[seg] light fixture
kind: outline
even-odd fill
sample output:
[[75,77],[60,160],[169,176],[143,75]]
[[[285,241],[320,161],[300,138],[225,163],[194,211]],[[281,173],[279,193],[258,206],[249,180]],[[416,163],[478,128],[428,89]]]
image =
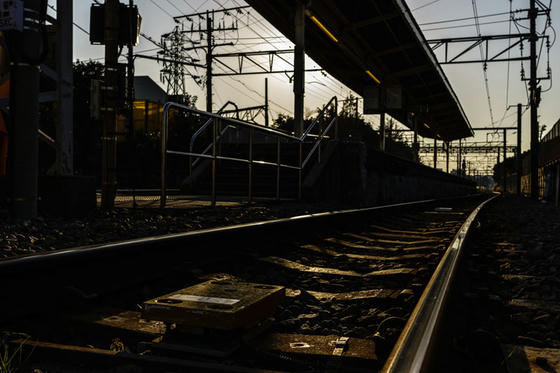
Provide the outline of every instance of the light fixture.
[[306,9],[305,13],[317,26],[320,29],[332,40],[337,43],[338,43],[338,39],[318,20],[310,11]]
[[380,80],[369,70],[365,70],[366,74],[372,78],[377,84],[381,84]]
[[429,125],[425,123],[424,122],[424,126],[429,129],[431,129]]

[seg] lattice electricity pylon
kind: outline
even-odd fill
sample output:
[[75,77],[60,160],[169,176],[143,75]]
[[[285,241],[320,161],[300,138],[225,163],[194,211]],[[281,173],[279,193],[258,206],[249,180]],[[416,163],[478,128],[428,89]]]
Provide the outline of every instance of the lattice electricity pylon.
[[186,65],[195,61],[188,53],[187,45],[192,43],[190,39],[185,32],[182,26],[177,25],[172,31],[161,36],[161,44],[162,50],[158,52],[162,59],[163,67],[160,71],[160,81],[166,85],[166,92],[169,96],[173,96],[175,100],[180,101],[185,97],[186,93],[185,76],[193,76],[187,69]]

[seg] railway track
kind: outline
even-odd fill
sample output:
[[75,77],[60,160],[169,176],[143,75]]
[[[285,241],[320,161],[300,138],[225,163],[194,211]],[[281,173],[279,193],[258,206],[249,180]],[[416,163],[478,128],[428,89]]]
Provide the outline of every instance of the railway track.
[[471,223],[488,196],[472,196],[453,200],[426,201],[374,208],[327,213],[67,250],[0,261],[0,281],[7,285],[0,296],[1,311],[0,326],[4,340],[22,359],[25,368],[49,372],[84,371],[220,371],[243,372],[270,371],[357,371],[420,371],[425,368],[451,279]]

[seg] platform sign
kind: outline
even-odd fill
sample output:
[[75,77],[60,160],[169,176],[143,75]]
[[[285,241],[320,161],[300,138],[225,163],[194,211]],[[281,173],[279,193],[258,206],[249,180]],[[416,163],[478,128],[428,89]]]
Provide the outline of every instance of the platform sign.
[[402,87],[395,85],[383,87],[375,86],[365,87],[363,92],[364,106],[364,114],[377,114],[391,110],[400,110],[403,108]]
[[390,86],[386,87],[385,101],[385,105],[386,109],[393,110],[398,110],[402,109],[402,86]]
[[23,0],[0,0],[0,31],[15,30],[19,31],[23,31],[23,23],[24,19],[23,14]]
[[363,108],[363,114],[378,114],[382,111],[381,104],[381,88],[378,86],[370,86],[364,88],[363,95],[363,101],[364,99]]

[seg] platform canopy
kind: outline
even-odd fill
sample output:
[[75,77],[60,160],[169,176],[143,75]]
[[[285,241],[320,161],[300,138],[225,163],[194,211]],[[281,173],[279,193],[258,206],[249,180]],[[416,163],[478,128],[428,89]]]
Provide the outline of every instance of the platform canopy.
[[[472,129],[455,93],[404,0],[315,0],[306,2],[305,52],[331,75],[362,96],[366,105],[370,108],[371,102],[379,102],[381,107],[369,112],[387,112],[408,127],[412,126],[411,113],[418,117],[418,131],[421,136],[450,141],[474,135]],[[293,43],[295,34],[294,17],[297,0],[245,0]]]

